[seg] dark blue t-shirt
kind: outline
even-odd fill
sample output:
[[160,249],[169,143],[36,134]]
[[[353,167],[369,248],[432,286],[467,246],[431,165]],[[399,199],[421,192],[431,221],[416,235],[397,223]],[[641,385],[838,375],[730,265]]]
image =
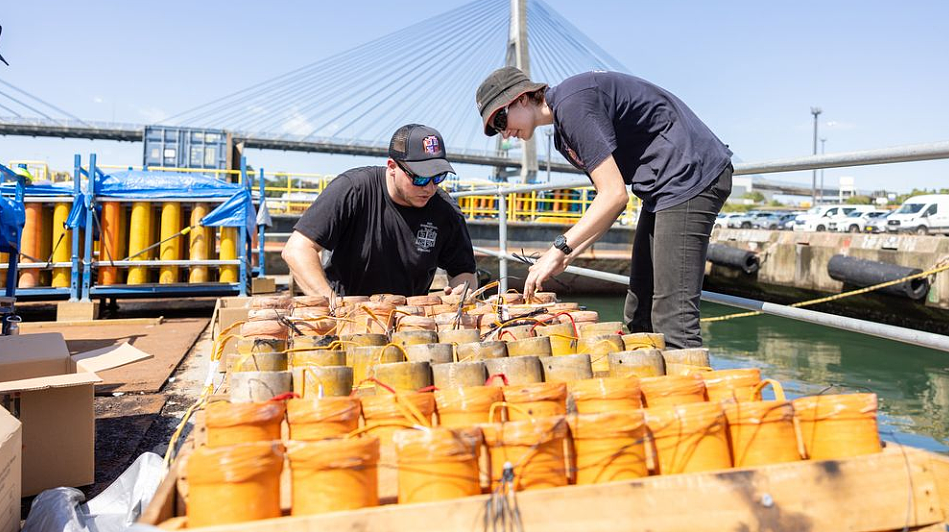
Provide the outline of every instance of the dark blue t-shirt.
[[658,86],[633,76],[612,72],[595,71],[571,77],[546,91],[546,101],[554,116],[556,149],[576,167],[588,174],[612,154],[626,184],[631,184],[633,193],[642,199],[645,211],[653,212],[677,205],[696,196],[728,166],[732,153],[681,100]]

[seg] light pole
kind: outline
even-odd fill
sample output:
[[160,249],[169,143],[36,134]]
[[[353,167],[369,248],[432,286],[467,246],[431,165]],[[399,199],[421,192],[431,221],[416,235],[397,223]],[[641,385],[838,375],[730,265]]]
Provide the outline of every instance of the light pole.
[[[818,107],[811,107],[811,113],[814,118],[813,152],[816,157],[817,154],[818,128],[818,117],[823,111]],[[814,168],[812,178],[812,206],[816,206],[817,202],[817,195],[816,191],[817,181],[817,170]]]
[[553,130],[547,130],[546,133],[548,142],[547,143],[547,157],[546,164],[547,182],[549,183],[551,179],[551,162],[552,142]]
[[[823,203],[824,181],[824,168],[821,168],[820,183],[820,199]],[[825,155],[825,148],[826,138],[821,138],[821,155]]]

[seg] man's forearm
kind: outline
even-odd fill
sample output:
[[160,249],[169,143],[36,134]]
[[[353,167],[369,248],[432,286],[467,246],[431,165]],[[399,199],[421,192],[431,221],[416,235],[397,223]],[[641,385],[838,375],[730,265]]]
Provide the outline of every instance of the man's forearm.
[[296,283],[305,295],[320,295],[326,297],[332,297],[333,291],[323,270],[320,255],[322,250],[297,233],[293,233],[285,246],[282,256],[287,264]]

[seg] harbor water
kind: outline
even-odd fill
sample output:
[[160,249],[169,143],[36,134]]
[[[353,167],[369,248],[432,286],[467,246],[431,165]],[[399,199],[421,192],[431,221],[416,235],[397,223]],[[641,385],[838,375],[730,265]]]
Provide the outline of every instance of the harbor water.
[[[763,375],[781,381],[789,395],[794,397],[822,393],[871,392],[878,394],[880,406],[880,429],[883,439],[942,453],[949,454],[949,353],[907,345],[901,343],[777,317],[764,315],[703,324],[703,339],[712,356],[712,364],[716,369],[761,367]],[[602,321],[621,321],[623,298],[612,296],[569,297],[598,312]],[[702,303],[702,317],[715,317],[744,311],[721,305]]]

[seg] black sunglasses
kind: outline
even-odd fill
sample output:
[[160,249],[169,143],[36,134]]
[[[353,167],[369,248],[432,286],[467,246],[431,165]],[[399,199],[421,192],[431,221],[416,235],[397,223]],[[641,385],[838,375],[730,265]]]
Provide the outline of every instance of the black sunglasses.
[[492,121],[491,125],[498,133],[502,133],[507,127],[508,111],[508,107],[506,106],[497,111]]
[[413,185],[420,187],[426,187],[430,182],[434,182],[435,185],[438,185],[444,181],[447,177],[448,173],[443,173],[433,176],[429,176],[425,177],[416,175],[404,167],[400,162],[396,161],[396,163],[399,167],[412,181]]

